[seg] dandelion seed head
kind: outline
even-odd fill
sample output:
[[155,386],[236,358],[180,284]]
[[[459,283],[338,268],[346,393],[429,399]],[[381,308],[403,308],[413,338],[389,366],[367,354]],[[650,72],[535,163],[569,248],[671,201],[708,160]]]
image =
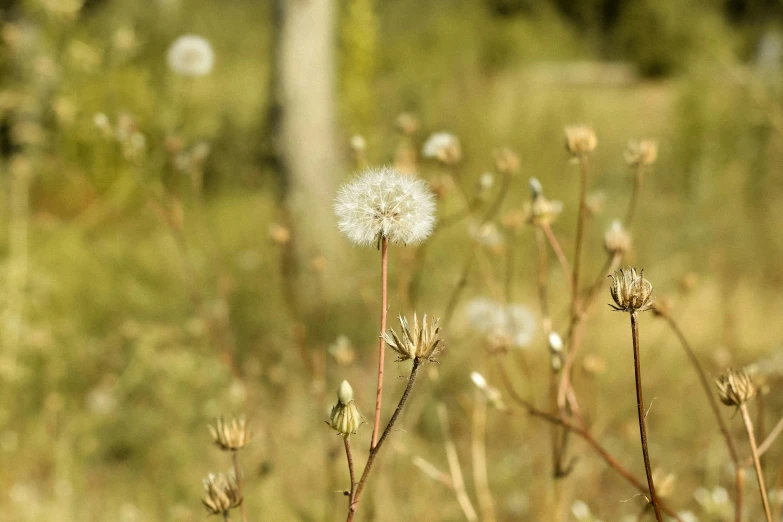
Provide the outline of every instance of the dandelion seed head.
[[435,221],[435,199],[427,184],[416,176],[400,174],[391,167],[369,168],[359,176],[341,187],[335,201],[335,212],[338,218],[339,229],[352,241],[359,245],[374,246],[383,237],[396,244],[417,244],[426,239],[432,232]]
[[531,344],[536,331],[536,319],[527,307],[520,304],[505,304],[484,298],[477,298],[470,301],[466,306],[464,312],[466,323],[473,331],[488,338],[499,339],[506,339],[510,347],[521,348],[527,347]]
[[203,76],[208,74],[212,71],[214,64],[214,53],[210,43],[203,37],[195,35],[184,35],[175,40],[169,48],[167,56],[169,66],[172,71],[183,76],[194,77]]

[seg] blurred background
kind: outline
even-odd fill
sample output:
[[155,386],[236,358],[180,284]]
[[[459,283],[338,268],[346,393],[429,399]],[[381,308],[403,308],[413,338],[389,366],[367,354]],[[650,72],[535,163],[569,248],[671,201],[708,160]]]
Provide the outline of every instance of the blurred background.
[[[454,302],[438,379],[422,379],[381,459],[357,517],[363,520],[469,520],[445,477],[449,440],[462,463],[468,497],[475,501],[474,422],[477,400],[469,375],[476,370],[500,388],[485,333],[468,313],[479,300],[512,301],[529,320],[505,359],[519,392],[545,408],[550,360],[536,296],[537,251],[532,226],[509,232],[513,217],[529,199],[528,178],[537,176],[549,198],[563,201],[563,213],[552,227],[571,257],[577,210],[578,174],[563,148],[563,128],[570,123],[589,123],[599,139],[590,164],[591,217],[587,226],[584,271],[591,278],[604,266],[603,231],[625,212],[634,179],[622,155],[630,139],[651,138],[659,142],[658,160],[644,178],[627,262],[643,267],[659,298],[668,295],[678,322],[712,377],[728,365],[753,366],[764,383],[762,399],[752,405],[760,437],[780,419],[783,325],[783,4],[774,0],[303,0],[1,0],[0,109],[0,521],[202,521],[202,477],[229,468],[227,456],[212,445],[206,425],[219,415],[245,414],[256,437],[242,453],[249,520],[340,520],[345,514],[346,472],[341,440],[325,424],[339,381],[350,379],[361,412],[372,415],[380,300],[378,251],[354,247],[338,232],[332,206],[338,185],[367,164],[415,168],[439,193],[439,216],[455,215],[462,205],[437,162],[420,157],[421,147],[432,132],[452,132],[461,143],[460,179],[472,190],[495,169],[495,152],[508,146],[521,161],[488,232],[477,235],[470,217],[438,233],[423,248],[391,247],[389,319],[415,311],[441,317]],[[488,409],[485,456],[494,514],[480,510],[477,520],[637,520],[645,502],[580,441],[572,441],[575,471],[555,484],[552,478],[549,426],[533,417]],[[646,313],[642,318],[643,362],[652,460],[677,482],[666,502],[703,520],[730,520],[732,474],[723,442],[692,368],[667,325]],[[589,323],[574,382],[596,438],[641,478],[628,318],[610,312],[603,291]],[[567,327],[569,290],[556,259],[549,255],[551,306],[555,330]],[[783,502],[780,443],[764,457],[773,506]],[[384,418],[388,418],[409,370],[389,362]],[[171,46],[182,35],[199,35],[195,66]],[[746,488],[746,512],[752,521],[762,516],[751,473]],[[739,419],[724,411],[743,457],[749,452]],[[447,408],[451,437],[444,438],[435,400]],[[353,437],[362,463],[370,425]],[[475,264],[465,260],[477,243]]]

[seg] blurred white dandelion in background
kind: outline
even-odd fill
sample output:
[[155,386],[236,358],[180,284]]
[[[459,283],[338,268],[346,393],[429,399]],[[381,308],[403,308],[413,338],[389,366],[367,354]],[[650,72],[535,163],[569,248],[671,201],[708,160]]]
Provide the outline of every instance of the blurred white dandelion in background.
[[212,71],[215,59],[213,50],[209,41],[200,36],[194,35],[184,35],[175,40],[169,48],[167,56],[168,60],[168,64],[172,71],[183,76],[194,77],[203,76],[208,74]]
[[520,304],[505,304],[486,298],[475,298],[467,303],[464,309],[465,323],[475,332],[486,337],[501,337],[507,339],[512,347],[519,348],[525,348],[531,344],[536,332],[536,319],[528,308]]

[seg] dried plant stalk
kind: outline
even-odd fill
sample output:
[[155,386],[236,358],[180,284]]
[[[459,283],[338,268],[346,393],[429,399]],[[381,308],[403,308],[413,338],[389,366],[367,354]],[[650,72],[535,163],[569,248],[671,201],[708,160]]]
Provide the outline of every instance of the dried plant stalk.
[[767,522],[772,522],[772,518],[762,469],[760,461],[754,433],[753,424],[748,411],[746,403],[742,402],[739,406],[749,439],[755,469],[757,476],[761,498]]

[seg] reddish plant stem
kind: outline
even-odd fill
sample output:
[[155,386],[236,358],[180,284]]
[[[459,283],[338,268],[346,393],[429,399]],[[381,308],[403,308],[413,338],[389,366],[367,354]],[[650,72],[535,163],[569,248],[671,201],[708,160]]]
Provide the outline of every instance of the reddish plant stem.
[[652,475],[652,469],[650,464],[645,421],[646,414],[644,410],[644,406],[642,389],[639,334],[637,311],[630,313],[633,342],[637,406],[642,450],[650,495],[650,501],[653,507],[658,522],[663,522],[661,513]]
[[381,326],[379,340],[379,355],[378,376],[374,422],[371,441],[371,450],[376,447],[380,422],[382,400],[384,368],[385,342],[383,334],[386,330],[387,320],[387,287],[388,265],[388,239],[384,236],[381,240],[381,276],[382,282],[381,299],[382,303],[381,320]]
[[347,517],[347,522],[352,522],[363,490],[375,459],[378,454],[383,443],[391,431],[408,398],[412,389],[418,372],[420,367],[420,362],[418,358],[413,360],[413,364],[410,376],[405,390],[396,409],[379,439],[376,445],[371,449],[361,477],[359,481],[356,485],[352,503],[350,504]]
[[[648,488],[629,471],[618,462],[592,435],[587,427],[579,426],[559,416],[538,409],[520,395],[513,386],[504,366],[497,359],[497,366],[504,386],[513,400],[526,410],[528,414],[564,428],[582,438],[595,452],[599,454],[608,465],[635,488],[644,494],[648,493]],[[667,504],[659,501],[660,509],[679,522],[683,521]]]
[[570,279],[571,277],[571,268],[565,255],[549,223],[544,223],[539,226],[544,232],[566,276]]
[[350,437],[346,436],[344,439],[344,443],[349,471],[350,481],[350,488],[348,493],[349,499],[349,509],[353,505],[354,499],[354,495],[356,483],[355,478],[354,466],[351,447],[350,442]]
[[735,511],[735,522],[741,522],[742,508],[742,492],[743,482],[742,465],[733,439],[722,415],[708,378],[696,355],[676,322],[667,311],[656,309],[655,314],[665,320],[679,341],[696,372],[714,415],[717,421],[722,435],[725,441],[729,455],[735,467],[735,486],[736,490]]

